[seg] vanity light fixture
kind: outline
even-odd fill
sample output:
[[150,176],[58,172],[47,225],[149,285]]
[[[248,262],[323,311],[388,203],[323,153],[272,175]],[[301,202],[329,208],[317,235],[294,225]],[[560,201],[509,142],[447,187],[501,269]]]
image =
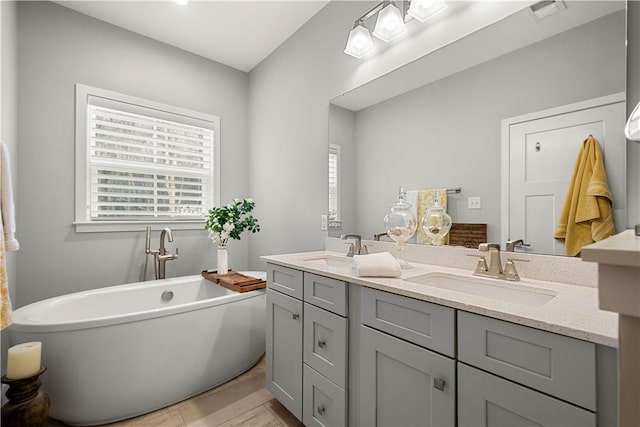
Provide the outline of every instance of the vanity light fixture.
[[349,34],[347,45],[344,52],[347,54],[359,59],[374,49],[373,41],[368,29],[365,27],[363,22],[356,21],[356,24]]
[[354,27],[350,32],[344,52],[356,58],[361,58],[374,49],[374,43],[370,31],[366,25],[366,21],[377,15],[374,29],[372,34],[384,42],[389,42],[397,38],[407,31],[405,23],[413,18],[422,22],[446,8],[445,0],[401,0],[395,1],[383,0],[355,21]]
[[399,9],[390,1],[386,1],[385,4],[378,14],[375,27],[373,33],[374,36],[385,42],[391,41],[398,37],[407,31],[404,20],[404,18]]
[[444,0],[412,0],[408,9],[407,14],[411,16],[421,22],[424,22],[428,19],[432,17],[436,14],[446,9],[446,4]]

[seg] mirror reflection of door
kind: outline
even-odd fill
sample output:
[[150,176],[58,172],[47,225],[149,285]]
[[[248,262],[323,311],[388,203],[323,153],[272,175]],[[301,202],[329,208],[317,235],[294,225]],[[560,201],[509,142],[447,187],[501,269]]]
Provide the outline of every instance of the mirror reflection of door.
[[566,196],[579,151],[584,140],[591,135],[599,141],[603,155],[610,189],[614,197],[613,216],[618,232],[626,227],[626,188],[625,184],[626,170],[626,141],[624,136],[625,110],[624,94],[618,94],[514,118],[503,121],[503,132],[507,133],[509,154],[508,199],[508,231],[507,240],[521,239],[529,245],[515,250],[549,254],[565,255],[564,244],[553,237]]

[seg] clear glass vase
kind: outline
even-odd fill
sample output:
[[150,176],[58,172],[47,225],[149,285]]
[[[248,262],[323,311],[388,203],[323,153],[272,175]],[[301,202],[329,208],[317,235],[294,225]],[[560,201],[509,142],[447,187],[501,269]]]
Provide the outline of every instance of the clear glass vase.
[[218,274],[227,274],[229,270],[228,269],[228,255],[226,246],[218,246],[217,251],[217,260],[216,269]]
[[435,194],[434,204],[427,209],[427,214],[422,217],[421,222],[421,226],[424,233],[432,239],[433,245],[439,246],[444,244],[444,240],[450,230],[452,223],[452,219],[446,212],[443,206],[440,205],[440,201],[439,194]]
[[406,241],[414,235],[417,226],[415,217],[411,211],[411,205],[406,200],[406,194],[400,186],[397,202],[391,205],[391,210],[384,218],[384,223],[385,229],[389,237],[396,242],[397,255],[396,257],[402,269],[414,268],[404,259],[404,250]]

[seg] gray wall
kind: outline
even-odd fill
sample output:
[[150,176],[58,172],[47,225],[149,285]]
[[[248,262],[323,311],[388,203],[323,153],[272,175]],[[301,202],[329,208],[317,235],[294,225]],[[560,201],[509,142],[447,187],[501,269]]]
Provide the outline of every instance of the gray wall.
[[[501,119],[625,91],[625,12],[620,11],[566,32],[518,50],[360,111],[356,115],[356,165],[342,165],[357,170],[356,196],[353,206],[356,212],[357,232],[372,238],[373,233],[383,231],[382,220],[395,199],[399,184],[406,189],[462,187],[462,194],[449,196],[448,211],[457,223],[488,223],[488,241],[500,242],[501,188]],[[467,197],[481,196],[482,208],[474,211],[467,208]],[[625,228],[627,224],[619,224],[619,228]]]
[[[139,280],[144,260],[144,225],[139,232],[119,233],[76,233],[72,222],[74,218],[74,83],[80,83],[215,115],[221,117],[222,203],[236,197],[249,197],[249,181],[244,167],[248,144],[248,74],[135,34],[48,2],[20,2],[18,6],[18,91],[20,95],[18,105],[18,200],[17,207],[18,237],[21,247],[17,261],[17,306],[67,293]],[[203,229],[174,232],[174,242],[169,248],[180,247],[180,258],[167,264],[167,277],[198,274],[204,269],[215,267],[215,247]],[[230,267],[239,270],[247,268],[247,238],[230,245]],[[157,248],[159,232],[154,232],[151,249]]]
[[340,180],[340,191],[339,196],[340,218],[341,222],[334,227],[330,226],[328,231],[330,236],[334,237],[338,237],[343,233],[352,233],[357,231],[356,212],[354,208],[354,201],[356,198],[356,176],[357,172],[356,145],[356,131],[355,127],[356,121],[356,113],[347,109],[334,105],[330,105],[329,114],[329,142],[340,146],[340,168],[339,172]]

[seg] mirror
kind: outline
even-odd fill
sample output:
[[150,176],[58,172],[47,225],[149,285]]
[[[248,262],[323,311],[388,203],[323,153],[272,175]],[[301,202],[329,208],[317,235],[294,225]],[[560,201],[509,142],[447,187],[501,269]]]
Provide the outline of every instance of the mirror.
[[[383,219],[397,197],[399,185],[406,190],[430,188],[462,189],[448,194],[447,211],[455,223],[487,224],[487,241],[505,243],[502,238],[502,204],[508,202],[503,194],[502,159],[502,120],[625,92],[625,2],[588,1],[584,2],[567,2],[567,10],[536,22],[527,8],[375,80],[331,100],[329,115],[329,141],[330,161],[337,161],[329,172],[336,171],[339,186],[328,191],[335,199],[330,204],[329,236],[336,237],[344,232],[361,234],[366,240],[383,231]],[[614,208],[625,211],[625,183],[616,181]],[[480,203],[480,209],[469,208],[469,197]],[[627,225],[615,223],[619,231]],[[578,151],[572,155],[571,170]],[[510,236],[516,240],[526,236]]]

